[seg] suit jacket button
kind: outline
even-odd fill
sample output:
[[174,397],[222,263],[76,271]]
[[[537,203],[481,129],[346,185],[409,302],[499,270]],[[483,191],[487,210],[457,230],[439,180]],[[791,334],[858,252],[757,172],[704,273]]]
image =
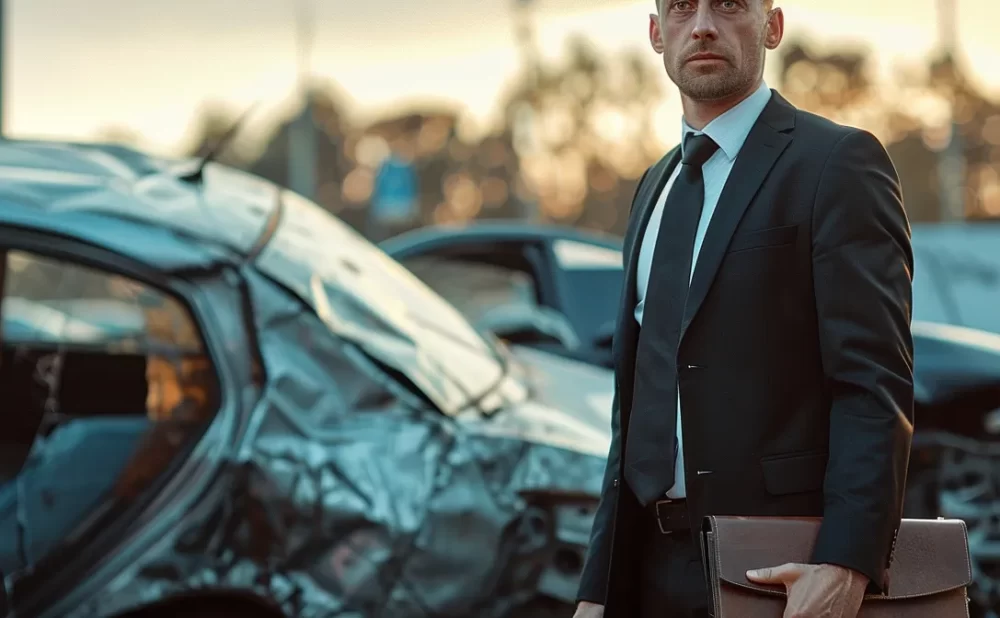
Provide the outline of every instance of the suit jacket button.
[[619,486],[619,482],[618,478],[614,478],[613,481],[613,487],[617,488]]

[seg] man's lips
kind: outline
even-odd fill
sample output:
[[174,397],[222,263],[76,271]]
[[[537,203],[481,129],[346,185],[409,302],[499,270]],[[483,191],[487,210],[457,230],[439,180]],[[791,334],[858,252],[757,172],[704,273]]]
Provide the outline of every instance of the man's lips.
[[688,62],[697,61],[708,61],[706,60],[724,61],[725,59],[723,56],[716,54],[704,52],[700,52],[692,55],[687,59]]

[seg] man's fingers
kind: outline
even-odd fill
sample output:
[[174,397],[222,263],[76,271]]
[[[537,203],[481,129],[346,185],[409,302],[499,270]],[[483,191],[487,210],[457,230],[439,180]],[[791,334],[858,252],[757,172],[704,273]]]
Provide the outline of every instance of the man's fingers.
[[789,563],[783,565],[752,570],[747,571],[746,575],[749,580],[757,583],[766,584],[787,584],[797,579],[800,571],[799,565]]

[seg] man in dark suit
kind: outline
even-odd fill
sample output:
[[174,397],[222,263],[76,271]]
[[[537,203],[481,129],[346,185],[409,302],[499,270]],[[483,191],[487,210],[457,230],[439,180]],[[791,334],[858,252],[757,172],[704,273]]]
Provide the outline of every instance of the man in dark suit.
[[580,588],[577,616],[619,618],[706,616],[707,594],[698,540],[703,515],[823,516],[810,564],[764,565],[747,577],[788,587],[787,616],[855,617],[865,590],[882,591],[899,524],[913,421],[911,313],[912,249],[897,175],[882,145],[872,135],[796,109],[762,81],[764,56],[782,41],[784,15],[767,0],[660,0],[648,26],[651,43],[683,98],[682,142],[645,173],[633,201],[624,252],[625,281],[615,340],[616,388],[608,468]]

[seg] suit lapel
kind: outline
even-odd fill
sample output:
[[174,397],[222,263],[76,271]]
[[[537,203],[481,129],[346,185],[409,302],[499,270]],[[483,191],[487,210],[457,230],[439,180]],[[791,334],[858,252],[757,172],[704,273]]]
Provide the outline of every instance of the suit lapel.
[[738,155],[724,187],[709,225],[700,251],[690,287],[680,336],[683,337],[707,296],[731,239],[746,210],[778,158],[792,139],[790,132],[794,127],[795,108],[775,91],[772,97],[748,135]]
[[638,192],[633,206],[636,210],[630,218],[630,224],[625,236],[623,247],[627,253],[624,257],[624,287],[621,291],[616,335],[613,341],[613,357],[616,363],[622,358],[632,358],[633,354],[622,354],[623,346],[634,347],[635,321],[629,319],[636,304],[636,287],[637,265],[643,234],[653,211],[658,198],[670,176],[680,159],[680,146],[669,152],[649,170],[648,177]]

